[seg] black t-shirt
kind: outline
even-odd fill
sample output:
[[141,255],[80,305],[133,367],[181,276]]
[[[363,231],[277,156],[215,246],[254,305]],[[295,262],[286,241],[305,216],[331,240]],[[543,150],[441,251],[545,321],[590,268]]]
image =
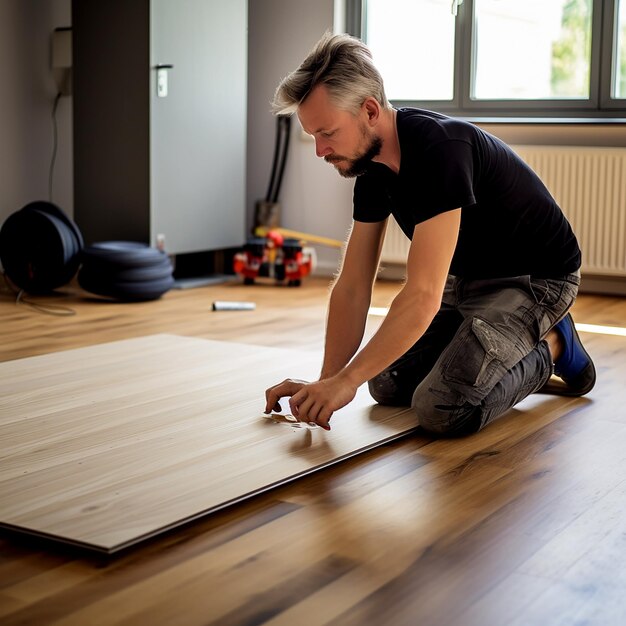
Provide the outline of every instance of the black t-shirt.
[[401,152],[400,171],[396,174],[383,164],[373,162],[366,173],[357,178],[354,190],[354,220],[377,223],[392,214],[403,231],[411,240],[415,225],[446,211],[462,208],[460,233],[450,269],[452,275],[470,278],[491,278],[531,274],[538,277],[559,277],[577,270],[581,263],[581,253],[575,236],[564,214],[537,175],[503,142],[472,124],[429,111],[405,108],[397,110],[397,129]]

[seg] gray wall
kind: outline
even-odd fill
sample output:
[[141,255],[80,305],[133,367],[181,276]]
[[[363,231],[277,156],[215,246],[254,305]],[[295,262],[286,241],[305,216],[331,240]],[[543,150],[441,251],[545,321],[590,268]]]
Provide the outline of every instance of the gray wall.
[[[333,28],[334,2],[329,0],[249,0],[249,80],[248,109],[248,218],[251,225],[255,202],[266,194],[269,179],[274,147],[275,121],[270,111],[270,103],[275,89],[281,78],[297,67],[312,47],[325,31]],[[315,156],[314,144],[303,137],[299,124],[293,117],[290,150],[279,200],[282,207],[282,227],[338,239],[344,239],[351,219],[352,182],[341,178],[331,166]],[[316,245],[319,271],[333,272],[338,262],[338,250]]]
[[[71,22],[71,0],[0,0],[0,115],[0,222],[30,201],[48,199],[48,175],[53,144],[52,107],[57,90],[51,71],[51,36],[54,28],[69,26]],[[71,161],[72,155],[71,98],[61,97],[57,111],[59,139],[52,200],[72,216],[73,210]]]

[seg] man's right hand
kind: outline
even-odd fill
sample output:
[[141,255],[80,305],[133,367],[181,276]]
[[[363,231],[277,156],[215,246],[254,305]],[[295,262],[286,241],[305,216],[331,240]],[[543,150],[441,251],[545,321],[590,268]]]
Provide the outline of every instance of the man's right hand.
[[299,421],[303,422],[314,423],[326,430],[330,430],[329,422],[335,411],[347,405],[355,396],[358,385],[349,379],[346,369],[338,375],[324,380],[308,383],[304,381],[288,379],[266,391],[266,413],[271,412],[273,406],[275,411],[277,404],[281,397],[290,396],[289,402],[292,415]]
[[284,397],[290,397],[294,395],[309,383],[303,380],[293,379],[287,379],[265,391],[266,401],[265,413],[268,414],[274,411],[280,411],[281,409],[279,402],[280,399]]

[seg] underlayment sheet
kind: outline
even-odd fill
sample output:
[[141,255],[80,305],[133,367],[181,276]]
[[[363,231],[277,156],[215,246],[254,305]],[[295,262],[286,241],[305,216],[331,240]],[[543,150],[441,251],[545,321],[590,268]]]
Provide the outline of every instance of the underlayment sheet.
[[42,536],[104,552],[114,552],[259,493],[399,437],[417,426],[410,410],[376,406],[363,387],[351,404],[334,414],[330,433],[318,428],[295,427],[284,421],[264,418],[264,389],[289,376],[314,379],[320,364],[320,354],[167,335],[156,335],[0,363],[0,527]]

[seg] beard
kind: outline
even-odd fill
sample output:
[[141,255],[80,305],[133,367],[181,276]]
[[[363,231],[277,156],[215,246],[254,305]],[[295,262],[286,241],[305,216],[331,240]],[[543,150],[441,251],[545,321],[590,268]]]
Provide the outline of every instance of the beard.
[[[329,155],[324,158],[326,162],[333,164],[340,175],[345,178],[353,178],[361,175],[365,173],[374,158],[379,155],[382,148],[382,139],[375,134],[370,140],[368,145],[364,151],[353,158],[349,158],[335,155]],[[337,165],[342,162],[346,162],[347,166],[342,169]]]

